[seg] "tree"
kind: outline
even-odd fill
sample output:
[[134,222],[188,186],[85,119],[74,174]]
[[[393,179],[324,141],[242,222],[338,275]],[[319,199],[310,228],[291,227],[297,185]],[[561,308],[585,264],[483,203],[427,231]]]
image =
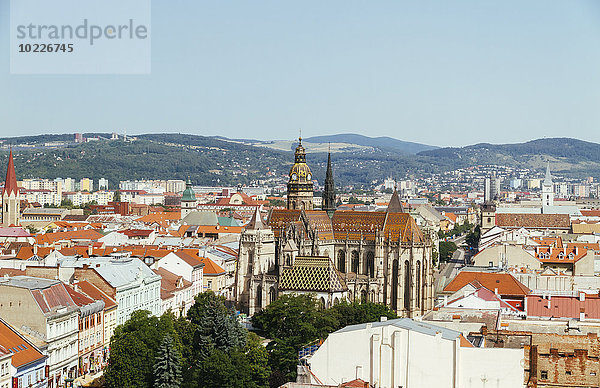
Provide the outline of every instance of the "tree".
[[439,253],[440,261],[449,261],[452,257],[454,253],[458,248],[454,242],[447,241],[440,241],[439,246],[440,251]]
[[114,193],[113,198],[113,202],[121,202],[121,194],[120,190],[116,190]]
[[181,381],[181,354],[171,336],[167,334],[163,339],[156,358],[155,368],[154,375],[155,373],[154,388],[179,388]]
[[466,237],[465,241],[470,248],[473,249],[477,249],[479,243],[481,231],[479,225],[477,225],[474,229],[474,230],[469,233]]
[[332,321],[337,323],[335,329],[337,330],[347,326],[357,324],[378,321],[383,317],[390,319],[395,319],[397,317],[396,313],[387,306],[383,304],[368,302],[360,303],[356,301],[351,303],[344,301],[323,312],[332,316]]
[[172,314],[165,314],[161,317],[151,316],[149,311],[143,310],[134,311],[129,320],[117,327],[111,340],[111,352],[105,374],[106,383],[108,387],[153,387],[154,379],[153,366],[157,356],[158,350],[166,334],[172,336],[177,344],[177,335],[174,329]]

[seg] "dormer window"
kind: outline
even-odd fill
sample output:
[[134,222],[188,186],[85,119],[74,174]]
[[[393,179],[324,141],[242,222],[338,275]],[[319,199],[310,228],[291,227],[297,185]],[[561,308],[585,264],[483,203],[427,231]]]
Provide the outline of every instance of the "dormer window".
[[574,255],[571,251],[568,256],[569,260],[573,260],[574,256]]
[[562,252],[560,252],[558,256],[558,258],[562,260],[563,258],[564,260],[564,253]]

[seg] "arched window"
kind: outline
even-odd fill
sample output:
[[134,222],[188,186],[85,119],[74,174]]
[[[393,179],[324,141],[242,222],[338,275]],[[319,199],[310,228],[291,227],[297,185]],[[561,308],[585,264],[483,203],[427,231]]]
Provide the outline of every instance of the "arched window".
[[274,287],[271,287],[269,291],[269,303],[273,303],[276,299],[277,298],[277,294]]
[[370,251],[370,252],[367,253],[366,267],[366,273],[370,278],[374,278],[375,276],[375,268],[374,257],[374,253]]
[[409,261],[407,259],[404,264],[404,309],[408,311],[410,311],[410,307],[411,287],[411,275],[410,270],[411,270]]
[[248,252],[248,273],[253,273],[253,254],[250,250],[250,252]]
[[258,285],[256,289],[256,295],[255,299],[256,303],[256,307],[260,309],[261,307],[262,309],[262,286],[260,285]]
[[359,255],[358,251],[354,250],[353,249],[351,256],[351,272],[358,274],[359,272]]
[[325,300],[322,296],[319,300],[319,308],[322,310],[324,310],[326,306]]
[[345,273],[346,269],[346,264],[345,253],[343,250],[339,250],[341,251],[338,251],[338,259],[337,257],[338,268],[339,272],[344,273]]
[[292,266],[292,261],[291,254],[287,253],[289,254],[286,254],[286,266]]
[[392,270],[391,299],[391,305],[393,310],[396,311],[398,307],[397,301],[398,297],[398,289],[399,267],[399,263],[397,259],[393,260]]
[[367,301],[367,292],[366,290],[362,290],[360,295],[361,295],[360,299],[360,303],[366,303]]
[[420,309],[421,288],[421,265],[420,261],[417,261],[416,266],[416,284],[415,291],[416,307]]

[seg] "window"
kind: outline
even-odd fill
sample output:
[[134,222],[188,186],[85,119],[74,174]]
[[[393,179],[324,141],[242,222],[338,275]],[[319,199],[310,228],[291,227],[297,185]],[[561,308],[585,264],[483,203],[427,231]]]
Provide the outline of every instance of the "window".
[[548,372],[544,370],[543,369],[540,373],[540,379],[542,379],[547,380],[548,378]]
[[571,371],[565,371],[566,376],[567,375],[571,375],[572,374]]

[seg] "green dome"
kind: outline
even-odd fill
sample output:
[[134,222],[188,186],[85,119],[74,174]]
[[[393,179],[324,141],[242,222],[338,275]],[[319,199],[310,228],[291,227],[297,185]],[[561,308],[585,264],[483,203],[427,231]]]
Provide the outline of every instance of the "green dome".
[[188,178],[188,180],[186,184],[186,188],[183,192],[181,201],[196,201],[196,197],[194,191],[193,191],[191,182]]

